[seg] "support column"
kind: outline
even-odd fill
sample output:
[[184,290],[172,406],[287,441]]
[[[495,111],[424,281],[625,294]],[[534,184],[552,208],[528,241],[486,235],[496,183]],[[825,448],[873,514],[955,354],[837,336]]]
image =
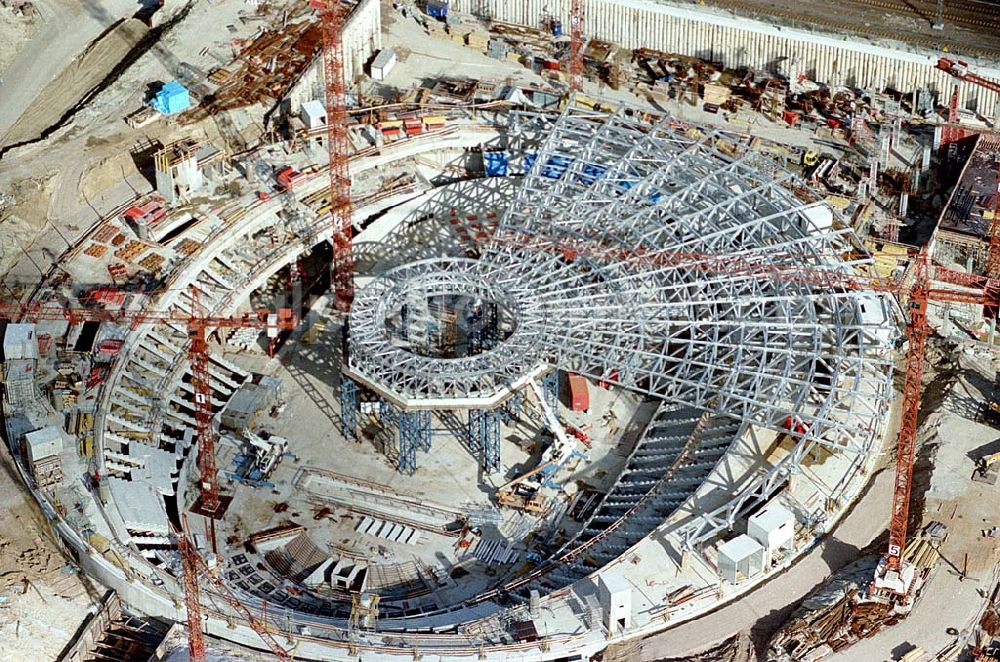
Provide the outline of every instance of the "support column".
[[347,376],[341,375],[340,393],[341,417],[343,424],[343,430],[345,437],[357,438],[357,412],[358,408],[357,399],[357,394],[358,386],[356,382]]
[[468,436],[467,438],[469,449],[475,453],[480,451],[482,447],[483,410],[468,410]]
[[416,412],[418,417],[418,447],[425,452],[431,450],[432,422],[432,412],[428,410]]
[[420,429],[419,412],[404,412],[398,413],[398,460],[397,467],[399,472],[411,476],[416,470],[416,451],[420,443]]
[[510,425],[513,420],[517,419],[520,415],[522,410],[524,399],[524,394],[519,392],[507,400],[499,410],[499,414],[502,421],[505,425]]
[[483,467],[485,472],[489,474],[494,474],[500,471],[500,418],[497,410],[491,410],[482,412],[483,416],[482,430],[483,434],[482,440],[483,450]]
[[497,473],[500,469],[500,420],[501,414],[500,410],[469,410],[469,432],[468,441],[470,448],[473,452],[482,452],[482,466],[487,473]]

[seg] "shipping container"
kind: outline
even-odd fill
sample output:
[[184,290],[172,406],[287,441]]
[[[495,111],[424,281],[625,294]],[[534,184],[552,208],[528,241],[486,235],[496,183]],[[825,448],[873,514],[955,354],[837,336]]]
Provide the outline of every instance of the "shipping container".
[[570,407],[572,411],[588,411],[590,407],[589,398],[589,386],[587,380],[581,375],[570,373],[568,376],[568,382],[570,398]]

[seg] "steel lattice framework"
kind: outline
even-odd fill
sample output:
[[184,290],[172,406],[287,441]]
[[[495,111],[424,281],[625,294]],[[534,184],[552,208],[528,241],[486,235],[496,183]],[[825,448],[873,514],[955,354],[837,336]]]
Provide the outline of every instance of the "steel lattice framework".
[[[886,411],[891,369],[887,348],[896,333],[892,300],[881,295],[771,278],[765,272],[784,267],[847,273],[870,259],[851,229],[795,176],[733,135],[662,118],[651,124],[630,108],[591,110],[571,104],[557,117],[522,112],[511,115],[507,144],[512,170],[525,172],[517,192],[480,248],[479,259],[433,259],[389,270],[360,293],[351,314],[351,370],[399,400],[461,401],[498,391],[539,366],[552,365],[670,401],[722,413],[763,428],[782,429],[794,418],[805,439],[853,453],[866,453]],[[432,294],[466,294],[496,303],[513,330],[491,350],[470,356],[443,359],[416,354],[385,330],[400,302]],[[731,256],[764,265],[758,272],[707,265],[704,256]]]

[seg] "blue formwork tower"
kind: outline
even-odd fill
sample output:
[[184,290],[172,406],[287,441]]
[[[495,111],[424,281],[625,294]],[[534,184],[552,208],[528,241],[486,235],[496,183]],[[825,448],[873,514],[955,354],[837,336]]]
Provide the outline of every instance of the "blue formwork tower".
[[388,428],[395,425],[397,412],[391,403],[384,399],[379,399],[379,418],[384,428]]
[[419,412],[408,412],[404,411],[398,413],[398,442],[399,452],[397,468],[399,472],[411,476],[416,470],[416,451],[420,444],[421,438]]
[[356,437],[357,433],[357,418],[358,404],[357,397],[358,385],[354,380],[341,374],[340,389],[341,419],[343,424],[343,430],[345,437]]
[[499,411],[500,418],[505,425],[510,425],[513,420],[517,419],[520,415],[523,407],[524,397],[523,393],[517,392],[503,404]]
[[425,452],[431,450],[432,424],[432,412],[428,410],[416,412],[418,416],[418,448]]
[[498,319],[497,304],[488,301],[470,312],[467,317],[468,339],[468,355],[474,355],[492,349],[498,344]]
[[478,453],[482,447],[482,436],[483,410],[472,409],[468,413],[468,441],[469,449],[474,453]]
[[431,446],[432,420],[430,411],[403,411],[397,413],[399,454],[398,469],[401,473],[412,475],[416,469],[416,450],[429,451]]
[[483,431],[483,467],[485,472],[489,474],[494,474],[500,471],[500,417],[497,410],[483,411],[482,433]]
[[500,469],[500,414],[498,410],[470,410],[468,422],[468,441],[470,449],[474,452],[482,452],[482,466],[487,473],[497,473]]

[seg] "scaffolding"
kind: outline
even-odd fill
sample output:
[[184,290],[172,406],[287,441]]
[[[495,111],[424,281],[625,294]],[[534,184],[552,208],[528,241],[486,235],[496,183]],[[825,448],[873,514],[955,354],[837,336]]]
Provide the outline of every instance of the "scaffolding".
[[525,397],[523,393],[517,392],[500,407],[499,414],[500,418],[504,425],[509,425],[520,417],[523,407]]
[[357,416],[358,406],[357,395],[358,387],[357,382],[346,376],[341,375],[340,393],[341,417],[343,425],[344,436],[354,438],[357,436]]
[[431,421],[431,411],[399,411],[396,418],[398,425],[398,442],[399,454],[397,467],[399,472],[411,476],[416,470],[416,450],[430,451],[432,430]]
[[472,309],[467,317],[468,331],[468,337],[467,342],[468,354],[478,354],[492,349],[498,344],[498,306],[492,302],[484,302],[479,306]]
[[500,427],[501,417],[500,410],[485,410],[475,409],[469,411],[468,426],[468,443],[471,450],[481,454],[483,470],[487,473],[497,473],[500,469]]

